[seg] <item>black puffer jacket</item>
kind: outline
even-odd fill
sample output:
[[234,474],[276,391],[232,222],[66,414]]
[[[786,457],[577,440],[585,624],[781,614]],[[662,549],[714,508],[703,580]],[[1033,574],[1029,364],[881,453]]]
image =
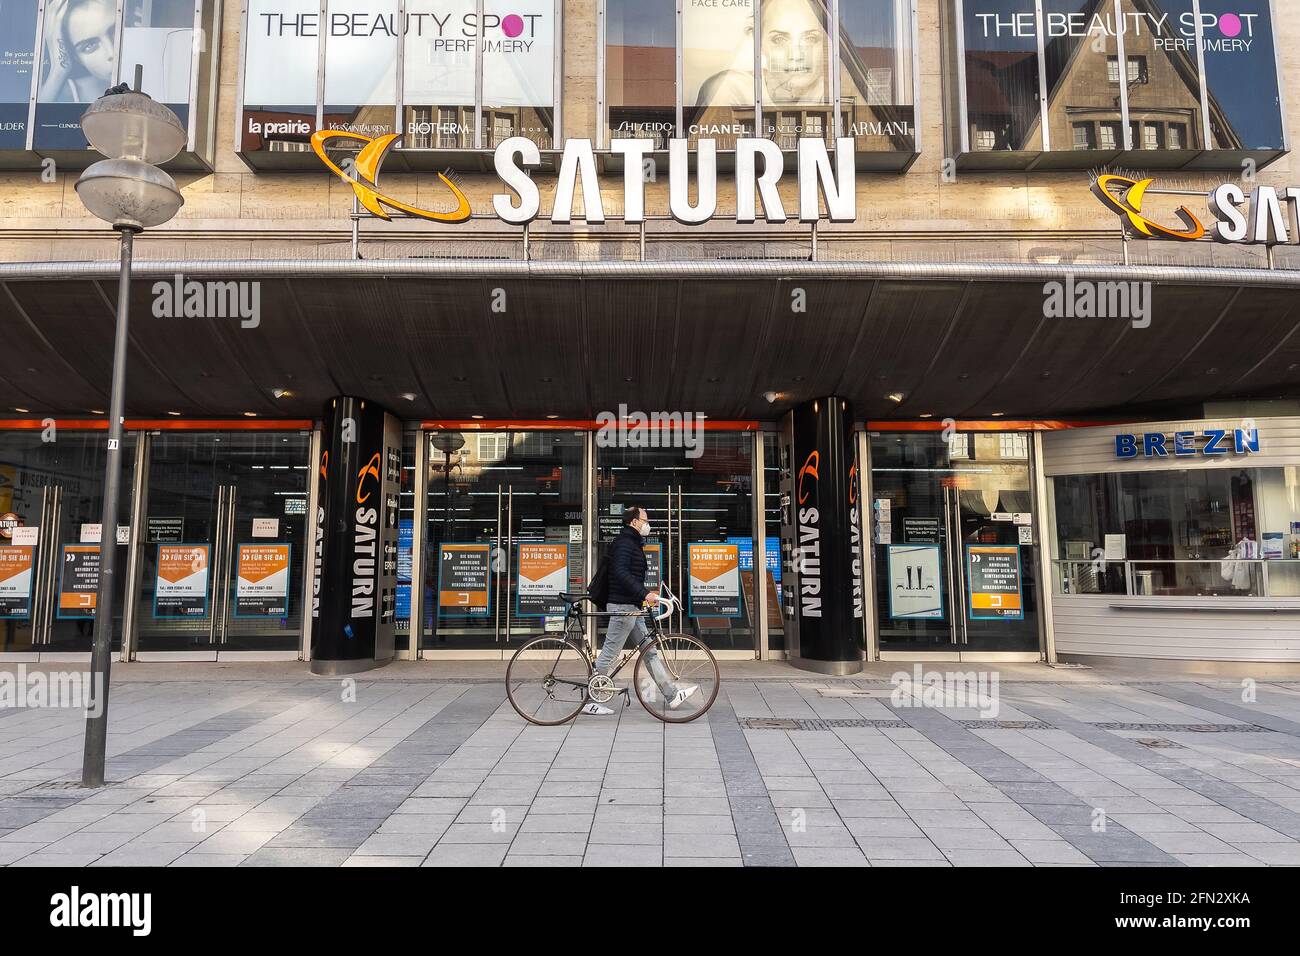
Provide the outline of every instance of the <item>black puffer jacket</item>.
[[649,592],[644,583],[647,569],[647,562],[640,533],[626,524],[611,544],[609,554],[609,586],[608,603],[639,606]]

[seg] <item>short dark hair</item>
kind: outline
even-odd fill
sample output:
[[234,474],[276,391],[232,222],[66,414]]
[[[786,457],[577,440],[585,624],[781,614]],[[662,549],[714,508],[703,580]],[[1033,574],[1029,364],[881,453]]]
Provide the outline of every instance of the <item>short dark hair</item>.
[[635,521],[645,516],[645,510],[639,506],[629,505],[624,505],[622,525],[629,526]]

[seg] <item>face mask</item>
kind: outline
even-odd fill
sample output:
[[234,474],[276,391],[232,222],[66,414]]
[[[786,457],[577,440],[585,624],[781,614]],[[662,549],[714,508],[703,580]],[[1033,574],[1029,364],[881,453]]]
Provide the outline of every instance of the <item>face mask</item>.
[[642,521],[637,530],[644,537],[649,535],[651,529],[649,521]]

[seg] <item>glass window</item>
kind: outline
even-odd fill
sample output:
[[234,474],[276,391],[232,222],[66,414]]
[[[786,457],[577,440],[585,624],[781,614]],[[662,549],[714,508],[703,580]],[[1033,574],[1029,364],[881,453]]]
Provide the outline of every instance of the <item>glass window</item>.
[[[142,89],[177,112],[183,124],[188,120],[192,68],[194,0],[127,0],[122,13],[121,59],[124,68],[119,71],[119,24],[116,0],[66,0],[47,3],[44,9],[44,48],[42,52],[34,142],[37,148],[60,149],[81,149],[86,147],[79,120],[86,107],[120,79],[132,81],[135,64],[142,65]],[[5,33],[4,59],[10,58],[10,34]],[[9,16],[0,12],[0,24]]]
[[676,128],[676,10],[674,0],[606,0],[606,25],[605,86],[608,111],[608,138],[646,138],[655,140],[657,149],[665,149]]
[[839,5],[840,39],[838,46],[842,135],[853,137],[856,151],[915,150],[915,117],[913,58],[913,29],[911,3],[901,0],[842,0]]
[[[652,530],[647,541],[648,577],[658,575],[683,602],[684,614],[672,618],[666,630],[690,634],[716,649],[753,651],[755,617],[752,490],[753,434],[706,431],[696,435],[697,448],[657,447],[596,447],[598,496],[597,560],[621,529],[624,509],[631,505],[647,509]],[[692,559],[706,545],[735,547],[737,576],[729,580],[714,578],[705,583],[692,575]]]
[[311,136],[316,131],[317,65],[321,29],[318,0],[249,0],[245,34],[245,66],[243,92],[243,126],[239,133],[243,151],[267,150],[291,152],[308,150]]
[[[99,535],[90,532],[102,521],[102,490],[105,467],[104,432],[58,432],[57,441],[45,441],[41,431],[0,431],[0,568],[5,586],[0,592],[0,651],[89,652],[95,625]],[[121,456],[119,526],[129,526],[132,507],[136,435],[126,434]],[[127,547],[119,535],[114,606],[114,649],[119,648],[127,566]],[[35,546],[15,542],[15,528],[39,529],[39,543]],[[25,596],[21,567],[26,566]]]
[[760,35],[759,55],[762,73],[765,138],[783,142],[804,137],[825,138],[831,107],[832,86],[829,6],[825,0],[763,0],[759,7]]
[[1157,149],[1161,148],[1160,141],[1160,125],[1156,123],[1147,123],[1143,125],[1142,149]]
[[[1119,123],[1122,117],[1117,89],[1122,74],[1118,63],[1118,42],[1113,33],[1113,5],[1107,0],[1108,12],[1100,13],[1098,0],[1043,0],[1045,66],[1047,89],[1047,118],[1051,148],[1058,150],[1079,149],[1072,135],[1072,122]],[[1108,149],[1104,133],[1098,146]]]
[[1201,0],[1200,6],[1204,28],[1204,49],[1205,77],[1210,106],[1211,148],[1238,150],[1283,149],[1283,127],[1270,0]]
[[[537,143],[540,148],[550,149],[554,140],[555,13],[554,0],[485,0],[483,26],[483,109],[509,122],[511,136],[523,136]],[[494,146],[506,137],[498,137],[494,126]]]
[[396,104],[397,18],[398,0],[374,0],[359,9],[349,0],[330,0],[327,9],[327,26],[325,44],[324,129],[352,132],[373,138],[394,132]]
[[967,120],[970,128],[969,138],[973,145],[978,131],[990,131],[992,135],[991,151],[1017,151],[1041,149],[1040,118],[1039,62],[1034,0],[987,0],[978,12],[970,7],[965,8],[965,23],[960,25],[964,35]]
[[407,26],[404,55],[405,149],[448,148],[472,148],[475,144],[474,115],[476,72],[476,52],[478,32],[475,0],[406,0]]
[[413,583],[413,554],[416,511],[414,494],[416,442],[422,439],[422,435],[413,431],[406,431],[403,435],[398,530],[398,549],[394,621],[395,650],[407,650],[410,645]]
[[701,138],[716,139],[719,149],[733,149],[736,139],[753,135],[755,124],[754,32],[756,11],[751,0],[738,0],[726,8],[686,2],[682,9],[682,37],[683,115],[686,137],[692,146]]
[[1130,29],[1125,35],[1128,83],[1127,90],[1134,149],[1151,150],[1161,148],[1158,137],[1153,145],[1143,124],[1175,121],[1196,128],[1201,116],[1200,79],[1195,46],[1194,14],[1192,0],[1156,0],[1152,2],[1120,1],[1121,10],[1130,23],[1142,23],[1142,29]]
[[767,550],[765,584],[767,591],[766,621],[768,630],[768,648],[785,651],[784,617],[781,611],[781,578],[790,556],[783,554],[781,546],[781,492],[782,464],[779,437],[775,432],[765,432],[762,437],[764,444],[764,529]]
[[[585,438],[581,432],[562,431],[470,433],[444,431],[430,433],[425,544],[423,647],[434,649],[486,649],[512,653],[520,640],[543,634],[549,610],[519,596],[520,546],[540,545],[568,563],[561,576],[571,590],[580,590],[586,580],[583,523]],[[555,614],[563,613],[563,605],[550,605]]]
[[1084,122],[1072,124],[1072,128],[1073,144],[1075,149],[1088,149],[1095,148],[1093,129],[1093,124]]
[[25,150],[31,81],[35,58],[38,6],[34,0],[24,3],[0,3],[0,36],[4,37],[3,53],[0,57],[0,150]]
[[1300,467],[1281,468],[1226,468],[1140,472],[1056,477],[1053,482],[1055,526],[1054,557],[1059,565],[1056,586],[1058,593],[1108,593],[1180,596],[1300,596]]
[[194,12],[194,0],[129,0],[125,10],[121,53],[122,61],[121,80],[131,81],[136,63],[142,65],[142,88],[155,99],[168,105],[179,117],[183,125],[187,123],[191,89]]

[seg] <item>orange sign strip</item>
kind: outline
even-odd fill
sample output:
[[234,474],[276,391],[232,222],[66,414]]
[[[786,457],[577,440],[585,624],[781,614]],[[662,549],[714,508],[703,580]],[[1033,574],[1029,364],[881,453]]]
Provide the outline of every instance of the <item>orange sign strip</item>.
[[[127,418],[123,427],[129,431],[150,430],[201,431],[251,431],[310,430],[315,426],[312,420],[237,419],[185,419],[177,418],[155,419],[133,419]],[[68,430],[106,431],[109,425],[106,418],[91,419],[54,419],[55,427]],[[40,430],[47,427],[44,419],[0,419],[0,430]]]
[[[478,420],[460,421],[456,420],[422,421],[420,427],[426,431],[502,431],[525,430],[572,430],[597,431],[604,427],[603,423],[584,419],[545,419],[541,420]],[[758,431],[762,425],[759,421],[706,419],[701,423],[705,431]],[[647,423],[636,427],[654,430],[657,426]]]
[[[1048,431],[1111,426],[1128,423],[1119,421],[1011,420],[956,420],[950,424],[954,430],[962,432]],[[898,432],[929,431],[941,431],[948,427],[943,420],[905,421],[888,421],[870,420],[865,423],[867,431]]]

